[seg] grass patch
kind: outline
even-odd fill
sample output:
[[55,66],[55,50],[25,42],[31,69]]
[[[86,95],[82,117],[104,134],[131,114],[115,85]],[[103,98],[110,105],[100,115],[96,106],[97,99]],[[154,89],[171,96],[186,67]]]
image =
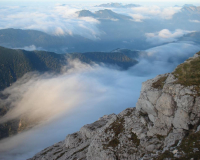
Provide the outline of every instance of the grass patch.
[[164,160],[166,158],[173,158],[174,160],[173,156],[174,157],[172,152],[171,154],[171,152],[167,150],[168,151],[166,151],[160,155],[159,156],[159,157],[153,159],[156,160]]
[[107,133],[109,130],[113,130],[115,134],[115,136],[117,136],[124,131],[124,121],[125,123],[124,118],[119,118],[111,124],[109,128],[106,128],[105,132]]
[[[200,57],[197,57],[197,58],[189,60],[187,62],[180,64],[172,74],[177,78],[177,81],[174,83],[180,84],[184,86],[195,86],[195,89],[198,93],[198,95],[200,95],[199,92],[200,90]],[[200,52],[197,53],[200,54]]]
[[135,133],[131,133],[131,138],[128,139],[130,140],[135,144],[137,145],[135,146],[139,146],[140,142],[140,139],[138,139],[136,134]]
[[166,76],[159,78],[157,81],[152,84],[152,87],[158,89],[163,89],[164,84],[167,78],[167,76]]
[[156,136],[160,141],[164,140],[165,136],[160,135],[156,135]]
[[[193,160],[198,160],[200,159],[200,131],[196,133],[192,133],[188,135],[188,136],[183,139],[181,144],[178,148],[179,151],[183,151],[186,155],[183,156],[185,157],[181,157],[180,160],[187,160],[193,158],[195,159]],[[197,148],[199,151],[194,151],[194,148]]]
[[105,145],[106,148],[111,147],[115,148],[116,147],[120,144],[119,140],[116,138],[114,138],[114,139],[110,141],[107,145]]

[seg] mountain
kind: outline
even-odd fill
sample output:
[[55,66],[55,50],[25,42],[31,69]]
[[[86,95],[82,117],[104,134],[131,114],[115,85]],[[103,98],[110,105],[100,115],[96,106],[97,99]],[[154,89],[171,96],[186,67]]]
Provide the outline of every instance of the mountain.
[[116,53],[117,52],[122,53],[131,58],[135,59],[139,58],[139,56],[141,53],[141,51],[139,51],[133,50],[135,51],[127,49],[122,49],[118,48],[116,49],[112,51],[110,51]]
[[80,17],[91,17],[96,18],[96,15],[90,11],[88,10],[82,10],[77,12],[76,12],[79,16]]
[[184,6],[181,10],[181,11],[186,12],[194,12],[192,13],[197,12],[195,13],[200,13],[200,6],[196,7],[198,6]]
[[[110,13],[112,14],[105,16],[99,16],[101,23],[97,26],[99,30],[101,30],[105,33],[98,36],[100,39],[93,40],[85,38],[81,36],[75,35],[52,35],[39,31],[33,30],[11,29],[0,29],[0,46],[8,48],[18,49],[33,50],[45,50],[51,52],[60,53],[64,54],[67,53],[78,52],[82,53],[87,52],[108,52],[114,48],[118,48],[139,49],[148,48],[147,44],[146,44],[145,40],[140,40],[142,36],[139,32],[135,33],[135,31],[130,33],[130,26],[132,31],[136,28],[132,25],[131,26],[132,21],[118,20],[120,17],[123,19],[131,18],[121,15],[117,15]],[[96,14],[86,10],[84,10],[79,12],[81,17],[91,17],[96,18]],[[132,41],[137,37],[138,37],[137,41]],[[129,36],[127,36],[127,32],[129,32]],[[128,41],[125,43],[123,42]],[[126,22],[127,23],[121,23]]]
[[2,47],[0,47],[0,67],[1,65],[0,72],[0,90],[4,89],[4,88],[9,86],[18,79],[20,78],[26,73],[33,71],[45,72],[48,71],[59,73],[63,65],[66,65],[66,60],[65,56],[69,58],[76,59],[78,59],[83,62],[87,63],[92,64],[92,62],[99,63],[97,64],[103,63],[111,65],[115,65],[120,67],[124,69],[126,69],[136,64],[137,62],[136,60],[129,57],[125,53],[119,52],[91,52],[81,53],[61,54],[57,54],[52,52],[40,51],[28,51],[16,49],[10,49]]
[[52,160],[54,159],[61,160],[65,159],[70,160],[74,159],[93,160],[107,160],[111,159],[114,160],[125,159],[129,160],[150,159],[160,160],[167,159],[185,160],[190,159],[200,159],[200,143],[200,92],[199,88],[200,82],[200,52],[180,65],[171,73],[160,75],[143,83],[141,93],[135,108],[128,108],[117,115],[113,114],[104,116],[95,122],[84,126],[78,132],[68,135],[66,139],[43,150],[28,160],[40,160],[45,159]]
[[59,71],[64,63],[64,55],[56,54],[52,52],[40,51],[29,51],[13,49],[3,48],[5,47],[0,47],[0,90],[4,89],[4,88],[9,86],[18,79],[20,78],[26,73],[33,71],[46,72],[46,71],[59,72]]
[[132,17],[116,13],[111,10],[107,9],[103,9],[105,10],[100,10],[93,13],[88,10],[84,10],[76,12],[77,13],[79,17],[91,17],[99,19],[103,19],[116,20],[116,21],[119,20],[128,20],[132,19]]
[[40,31],[34,30],[27,30],[15,29],[9,28],[11,29],[1,29],[0,32],[0,46],[3,46],[9,48],[22,48],[32,46],[34,45],[37,48],[41,49],[61,53],[59,52],[64,53],[74,51],[75,48],[76,50],[77,51],[84,51],[84,47],[82,46],[87,46],[87,45],[92,43],[92,40],[76,35],[71,36],[69,35],[58,36],[54,35],[50,35]]
[[120,3],[109,3],[105,4],[97,5],[94,7],[102,7],[115,8],[129,8],[138,7],[141,5],[133,4],[128,4],[124,5]]
[[100,64],[98,63],[103,63],[107,64],[114,65],[118,66],[124,69],[127,69],[132,66],[136,64],[137,64],[137,60],[131,58],[124,53],[120,52],[88,52],[84,53],[74,53],[70,55],[72,59],[77,59],[77,58],[83,62],[89,63],[94,62]]
[[181,41],[190,41],[194,42],[198,44],[200,44],[200,32],[194,32],[187,34],[180,38],[178,39]]
[[[40,51],[28,51],[16,49],[11,49],[0,47],[0,91],[12,85],[16,81],[27,73],[35,71],[42,73],[47,72],[52,72],[56,74],[59,74],[63,66],[67,64],[67,60],[79,59],[81,62],[86,63],[93,65],[94,62],[100,65],[104,64],[117,66],[118,69],[127,69],[138,62],[134,59],[130,58],[121,52],[91,52],[81,53],[61,54],[57,54],[52,52]],[[30,121],[27,117],[22,115],[22,116],[16,119],[7,122],[0,125],[0,139],[5,138],[20,132],[36,125],[42,121],[38,119],[36,120]],[[1,103],[1,99],[5,99],[9,97],[0,92],[0,117],[5,115],[8,111],[10,109],[9,105],[5,105]]]

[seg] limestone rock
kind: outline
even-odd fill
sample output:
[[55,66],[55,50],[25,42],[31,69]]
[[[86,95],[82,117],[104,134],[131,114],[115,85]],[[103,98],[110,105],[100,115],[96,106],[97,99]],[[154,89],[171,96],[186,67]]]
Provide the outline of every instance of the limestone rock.
[[170,94],[163,93],[159,99],[158,100],[156,104],[156,109],[163,114],[167,116],[172,116],[174,112],[175,106],[174,100],[173,100],[172,96],[168,95]]
[[177,101],[177,106],[183,110],[189,113],[191,112],[194,104],[194,97],[189,95],[183,95],[185,96],[181,96]]
[[188,113],[183,110],[179,108],[176,112],[175,115],[173,122],[173,126],[176,128],[184,129],[187,130],[189,129],[188,124],[189,126],[189,117]]

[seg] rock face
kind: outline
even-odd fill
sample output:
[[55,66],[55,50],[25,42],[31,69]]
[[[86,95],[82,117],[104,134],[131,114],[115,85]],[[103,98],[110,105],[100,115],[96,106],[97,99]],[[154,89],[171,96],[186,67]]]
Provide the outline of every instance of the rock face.
[[[45,149],[29,160],[113,160],[135,160],[164,159],[166,158],[171,159],[175,158],[180,159],[184,158],[188,159],[193,158],[200,158],[199,149],[200,151],[200,145],[198,141],[200,141],[200,100],[199,93],[195,90],[195,86],[185,86],[176,83],[177,81],[173,73],[160,75],[143,83],[140,97],[136,105],[136,108],[128,108],[117,115],[113,114],[104,116],[92,124],[83,126],[78,132],[68,135],[65,140]],[[200,58],[196,54],[194,58]],[[194,142],[191,145],[190,141]]]

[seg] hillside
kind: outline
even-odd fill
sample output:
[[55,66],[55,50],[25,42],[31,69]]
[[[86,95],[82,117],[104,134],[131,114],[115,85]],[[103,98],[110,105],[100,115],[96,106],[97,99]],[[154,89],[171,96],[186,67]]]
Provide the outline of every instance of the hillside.
[[[100,64],[100,63],[104,63],[106,64],[118,66],[124,69],[127,69],[132,66],[138,63],[137,62],[137,61],[130,56],[125,52],[87,52],[85,53],[74,53],[70,54],[72,59],[77,59],[81,60],[81,61],[86,63],[90,63],[94,62]],[[134,52],[136,56],[137,53]]]
[[[25,74],[29,72],[36,71],[41,73],[48,72],[53,72],[59,74],[63,66],[67,64],[67,59],[70,61],[78,58],[81,62],[86,63],[93,65],[94,62],[100,65],[113,65],[119,69],[127,69],[132,66],[138,62],[135,60],[130,58],[123,53],[127,52],[93,52],[81,53],[61,54],[57,54],[52,52],[40,51],[28,51],[15,49],[11,49],[0,47],[0,91],[2,90],[11,85]],[[21,117],[0,125],[0,139],[13,135],[30,127],[38,124],[40,120],[36,122],[29,122],[26,117]],[[0,116],[5,115],[9,109],[9,107],[4,105],[0,103]],[[0,100],[7,98],[7,95],[4,95],[0,92]],[[138,54],[136,51],[132,53]]]
[[59,72],[63,65],[66,65],[67,59],[66,61],[66,57],[74,59],[78,59],[83,62],[87,63],[92,64],[92,62],[99,63],[97,64],[103,63],[111,65],[116,65],[124,69],[126,69],[136,64],[137,62],[136,60],[132,59],[121,52],[96,52],[78,53],[66,54],[70,56],[66,56],[65,54],[57,54],[52,52],[40,51],[29,51],[13,49],[8,49],[0,46],[0,90],[4,89],[4,88],[9,86],[18,79],[20,78],[26,73],[33,71],[45,72],[48,71],[59,73]]
[[100,10],[93,13],[88,10],[84,10],[76,12],[79,16],[80,17],[91,17],[99,19],[107,19],[111,20],[111,19],[115,20],[113,19],[120,20],[128,20],[132,19],[131,17],[116,13],[109,9],[103,9],[105,10]]
[[84,126],[78,132],[68,135],[66,139],[47,148],[37,154],[28,160],[40,160],[44,159],[53,160],[53,159],[60,160],[72,160],[76,159],[89,160],[118,160],[124,159],[128,160],[151,159],[159,160],[168,159],[184,160],[193,159],[200,159],[200,105],[199,74],[200,70],[199,66],[200,60],[200,53],[197,54],[179,66],[171,73],[160,75],[143,83],[142,86],[141,93],[135,108],[128,108],[117,115],[113,114],[104,116],[95,122]]
[[9,86],[18,79],[20,78],[26,73],[33,71],[45,72],[46,71],[59,72],[63,63],[64,63],[64,56],[59,54],[56,54],[52,52],[38,51],[32,51],[18,50],[8,49],[0,46],[0,90],[4,89],[4,88]]
[[66,34],[61,36],[57,35],[51,35],[40,31],[34,30],[30,30],[14,29],[10,28],[8,29],[0,29],[0,46],[6,47],[9,48],[19,48],[28,47],[33,45],[37,48],[41,48],[50,51],[61,53],[71,52],[75,50],[78,51],[84,51],[85,45],[87,46],[92,43],[92,41],[86,38],[76,35],[71,36]]

